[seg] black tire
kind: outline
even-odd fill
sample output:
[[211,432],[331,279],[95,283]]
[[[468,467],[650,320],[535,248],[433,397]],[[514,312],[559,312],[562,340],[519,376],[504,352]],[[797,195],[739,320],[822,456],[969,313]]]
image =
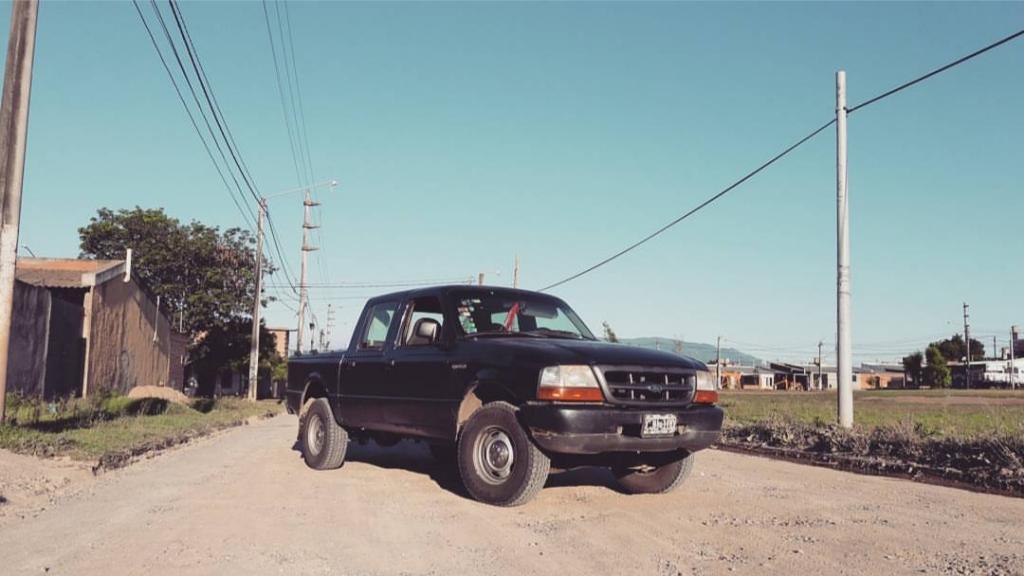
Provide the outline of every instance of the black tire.
[[550,459],[537,448],[518,422],[516,407],[504,402],[494,402],[479,408],[465,424],[460,434],[457,448],[458,468],[465,488],[475,500],[498,506],[516,506],[524,504],[534,497],[544,486],[550,470]]
[[642,471],[630,468],[613,468],[612,471],[622,489],[629,494],[662,494],[672,491],[686,480],[692,472],[695,456],[691,454],[687,454],[679,459],[659,466],[650,470]]
[[343,464],[348,445],[348,434],[335,420],[328,401],[323,397],[312,402],[301,421],[300,430],[300,442],[303,459],[309,467],[318,470],[326,470],[337,469]]

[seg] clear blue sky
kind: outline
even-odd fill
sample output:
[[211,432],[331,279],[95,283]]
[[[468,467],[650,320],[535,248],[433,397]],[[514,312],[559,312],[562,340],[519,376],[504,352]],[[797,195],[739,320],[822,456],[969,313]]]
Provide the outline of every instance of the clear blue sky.
[[[524,287],[545,286],[614,252],[692,207],[833,115],[835,69],[847,69],[851,105],[1023,27],[1024,3],[693,4],[297,3],[291,13],[315,175],[343,183],[323,200],[322,268],[331,282],[467,277],[483,270],[493,283],[510,283],[513,254],[520,254]],[[1010,323],[1024,324],[1024,191],[1020,182],[1024,166],[1024,41],[1017,41],[851,116],[849,129],[854,328],[858,360],[885,358],[961,329],[960,302],[969,301],[977,334],[1006,340]],[[762,357],[811,358],[819,339],[835,342],[835,135],[832,129],[705,211],[637,251],[558,290],[596,331],[606,319],[621,336],[659,335],[713,343],[715,336]],[[228,227],[242,223],[194,133],[130,3],[44,2],[40,12],[21,238],[39,256],[75,256],[79,228],[100,207],[163,206],[171,215]],[[186,3],[181,5],[222,108],[261,191],[268,193],[296,186],[260,3]],[[297,271],[301,214],[298,197],[272,200],[272,210]],[[336,344],[346,340],[362,301],[340,298]],[[267,312],[271,324],[293,324],[293,313],[276,304]],[[313,295],[367,296],[375,290],[337,290]],[[10,3],[3,3],[1,27],[8,30]],[[314,298],[314,310],[322,320],[327,301]],[[320,263],[314,259],[312,281],[323,281]]]

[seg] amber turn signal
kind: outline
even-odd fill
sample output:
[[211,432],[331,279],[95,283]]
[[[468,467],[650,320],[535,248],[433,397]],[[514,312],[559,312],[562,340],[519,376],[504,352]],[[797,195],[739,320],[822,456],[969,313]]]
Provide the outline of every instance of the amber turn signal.
[[538,390],[538,398],[541,400],[566,401],[603,402],[604,400],[602,392],[599,388],[583,387],[559,387],[541,386]]
[[693,403],[700,404],[717,404],[719,397],[718,392],[714,390],[697,390],[694,397]]

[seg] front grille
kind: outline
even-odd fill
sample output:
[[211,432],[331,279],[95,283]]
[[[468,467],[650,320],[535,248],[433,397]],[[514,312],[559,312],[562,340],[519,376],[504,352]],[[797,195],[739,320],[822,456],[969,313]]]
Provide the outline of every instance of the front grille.
[[603,378],[611,402],[625,404],[677,404],[690,402],[695,382],[694,372],[682,369],[666,368],[630,367],[601,367]]

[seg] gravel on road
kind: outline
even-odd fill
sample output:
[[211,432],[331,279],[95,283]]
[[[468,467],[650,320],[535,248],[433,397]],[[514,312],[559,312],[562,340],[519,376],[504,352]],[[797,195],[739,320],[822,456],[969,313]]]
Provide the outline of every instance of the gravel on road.
[[120,470],[94,477],[73,465],[0,453],[0,550],[0,574],[75,574],[79,575],[428,574],[534,575],[639,574],[674,576],[685,574],[1024,574],[1024,500],[886,478],[873,477],[713,450],[699,454],[693,477],[677,491],[663,496],[627,496],[617,491],[610,473],[589,468],[552,475],[546,488],[528,505],[505,510],[467,499],[453,470],[437,465],[424,445],[404,441],[394,448],[352,445],[347,463],[337,471],[317,472],[306,468],[295,448],[296,418],[283,416],[217,434]]

